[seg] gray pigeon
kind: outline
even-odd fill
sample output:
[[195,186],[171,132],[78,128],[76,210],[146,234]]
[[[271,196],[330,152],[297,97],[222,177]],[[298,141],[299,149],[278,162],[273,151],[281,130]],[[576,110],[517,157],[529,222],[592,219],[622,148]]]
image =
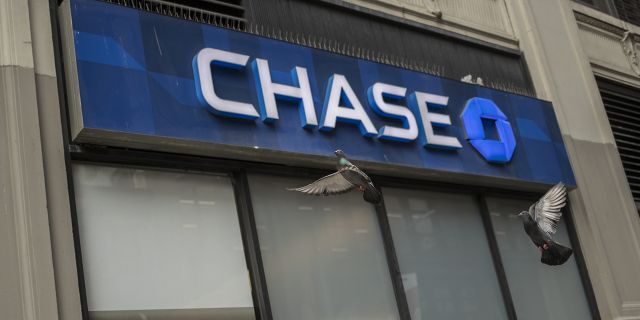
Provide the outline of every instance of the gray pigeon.
[[337,149],[334,153],[338,158],[337,167],[338,171],[317,180],[312,183],[302,187],[287,189],[293,191],[297,191],[308,194],[325,196],[345,193],[355,189],[363,192],[363,199],[368,202],[375,204],[379,204],[382,199],[381,194],[376,188],[366,174],[348,160],[343,151]]
[[525,231],[533,242],[541,250],[541,262],[550,265],[560,265],[566,262],[572,253],[572,249],[563,246],[553,241],[552,236],[556,231],[558,222],[562,215],[561,209],[566,205],[566,188],[563,183],[559,183],[553,187],[539,200],[531,206],[528,211],[523,211],[517,215],[522,218]]

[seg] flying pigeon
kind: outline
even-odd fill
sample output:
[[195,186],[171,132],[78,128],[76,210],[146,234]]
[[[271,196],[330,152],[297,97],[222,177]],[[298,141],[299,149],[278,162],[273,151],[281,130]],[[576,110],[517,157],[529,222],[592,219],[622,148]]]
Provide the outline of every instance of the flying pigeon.
[[363,193],[363,199],[368,202],[375,204],[379,204],[382,199],[381,194],[376,188],[366,174],[348,160],[342,150],[337,150],[333,153],[338,157],[337,167],[338,171],[317,180],[312,183],[302,187],[287,189],[293,191],[297,191],[308,194],[325,196],[345,193],[350,191],[356,189]]
[[546,194],[530,207],[528,211],[523,211],[517,215],[522,218],[525,231],[533,242],[541,252],[541,262],[550,265],[560,265],[566,262],[572,253],[572,249],[563,246],[553,241],[552,236],[556,231],[558,222],[562,215],[561,209],[566,205],[566,188],[563,183],[559,183],[551,188]]

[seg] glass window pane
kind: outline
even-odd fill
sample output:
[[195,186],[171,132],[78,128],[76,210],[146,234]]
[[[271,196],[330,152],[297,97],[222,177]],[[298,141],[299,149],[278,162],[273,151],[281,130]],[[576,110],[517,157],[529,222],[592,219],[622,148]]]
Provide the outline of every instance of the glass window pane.
[[473,196],[468,195],[388,188],[383,191],[390,225],[403,280],[412,320],[463,319],[485,319],[489,320],[506,319],[506,312],[480,213],[477,202]]
[[[564,264],[560,266],[550,266],[540,263],[540,252],[531,242],[524,230],[521,219],[513,215],[522,211],[527,210],[533,201],[488,198],[488,203],[495,232],[517,314],[519,320],[556,319],[590,319],[591,315],[583,289],[576,262],[573,256]],[[564,220],[562,219],[554,239],[563,245],[571,247]]]
[[86,165],[74,165],[77,211],[88,305],[93,317],[108,319],[152,318],[156,315],[163,315],[162,319],[254,319],[251,291],[232,186],[229,177],[211,175]]
[[274,319],[283,320],[344,320],[358,319],[367,320],[398,319],[397,307],[385,255],[380,231],[374,207],[362,200],[362,196],[357,192],[328,197],[316,197],[286,190],[286,188],[305,185],[309,180],[262,176],[251,176],[250,187],[271,305]]

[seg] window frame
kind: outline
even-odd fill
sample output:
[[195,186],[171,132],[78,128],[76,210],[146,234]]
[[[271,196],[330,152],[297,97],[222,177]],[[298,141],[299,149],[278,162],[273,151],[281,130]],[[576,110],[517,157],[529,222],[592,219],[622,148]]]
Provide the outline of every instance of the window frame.
[[[243,231],[239,200],[237,196],[239,193],[234,182],[233,172],[228,172],[217,170],[185,169],[161,166],[139,165],[130,165],[125,163],[113,162],[91,161],[74,161],[71,166],[72,170],[69,174],[73,180],[73,168],[77,165],[84,165],[108,168],[155,171],[157,172],[180,173],[196,175],[200,174],[210,176],[227,178],[234,196],[234,201],[239,225],[240,236],[244,250],[244,259],[247,266],[247,270],[250,270],[250,261],[248,260],[246,248],[248,248],[247,241]],[[74,227],[74,242],[77,241],[76,250],[80,255],[79,257],[82,259],[81,240],[79,223],[77,215],[78,211],[74,201],[74,205],[72,212],[73,225],[78,225],[78,229]],[[89,314],[86,290],[84,288],[83,302],[83,311],[85,308],[88,316],[83,316],[83,319],[89,319]],[[252,278],[250,284],[254,313],[257,307],[255,304],[257,300],[254,294]],[[83,272],[82,276],[84,280],[84,265],[82,265]],[[84,281],[80,287],[86,288]],[[155,311],[153,308],[146,311]],[[71,195],[76,201],[75,195]],[[250,277],[253,275],[249,272]],[[191,310],[187,308],[183,310]]]
[[222,175],[229,178],[232,185],[244,251],[245,260],[249,273],[254,312],[256,320],[272,319],[271,312],[259,245],[257,231],[252,208],[246,172],[242,172],[239,168],[215,161],[210,164],[202,160],[188,156],[184,157],[175,155],[170,156],[154,153],[143,152],[144,155],[128,150],[119,150],[115,153],[104,153],[104,151],[113,151],[108,148],[98,147],[99,152],[91,148],[87,151],[80,147],[69,153],[71,162],[67,168],[72,226],[73,230],[73,238],[80,295],[82,318],[86,320],[90,319],[88,307],[81,244],[73,179],[73,164],[101,165],[115,167],[135,168],[177,172],[200,173]]
[[[68,164],[69,190],[74,243],[83,319],[89,319],[83,269],[72,173],[72,165],[78,163],[163,170],[228,175],[232,183],[247,266],[249,272],[256,320],[273,320],[256,226],[248,180],[248,174],[262,174],[314,179],[332,172],[324,169],[212,158],[200,156],[147,151],[88,145],[71,145],[68,149],[69,160]],[[452,193],[467,194],[474,197],[479,208],[486,236],[508,319],[513,320],[517,319],[516,312],[491,220],[486,198],[489,196],[536,201],[543,193],[512,190],[476,185],[464,185],[457,183],[396,177],[383,174],[371,174],[371,178],[383,194],[383,204],[376,207],[377,222],[380,228],[385,253],[400,320],[410,320],[410,312],[402,281],[402,277],[384,202],[384,189],[390,187]],[[585,295],[593,318],[600,319],[598,308],[592,286],[578,239],[569,205],[565,207],[564,216]]]

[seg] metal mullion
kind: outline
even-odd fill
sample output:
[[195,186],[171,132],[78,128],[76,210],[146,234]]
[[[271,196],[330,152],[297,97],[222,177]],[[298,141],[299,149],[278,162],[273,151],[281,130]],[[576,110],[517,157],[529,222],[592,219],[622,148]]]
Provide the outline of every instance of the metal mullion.
[[383,197],[383,201],[379,204],[375,206],[377,218],[381,233],[388,267],[396,300],[399,314],[401,320],[411,320],[411,316],[402,279],[402,275],[396,253],[391,230]]
[[482,194],[477,196],[477,200],[480,206],[482,220],[489,246],[495,270],[499,284],[507,314],[509,320],[517,320],[517,316],[505,271],[502,261],[497,241],[491,220],[490,213],[486,199],[486,195]]
[[572,249],[574,252],[574,256],[583,288],[589,307],[593,320],[600,320],[601,318],[595,295],[586,264],[578,238],[573,218],[573,212],[571,209],[571,204],[569,199],[567,199],[567,204],[564,209],[563,215],[569,238]]
[[502,197],[521,199],[534,200],[538,198],[541,191],[527,191],[511,190],[507,193],[499,187],[486,187],[478,185],[467,185],[459,183],[454,183],[432,180],[416,179],[400,177],[387,176],[369,175],[375,178],[378,186],[390,188],[408,188],[422,190],[460,194],[479,193],[495,195]]
[[379,186],[390,188],[397,188],[401,189],[406,188],[410,188],[415,190],[436,191],[460,194],[467,194],[473,190],[473,187],[442,182],[425,180],[413,180],[409,178],[398,178],[385,176],[379,177],[375,176]]
[[233,187],[243,242],[245,257],[250,276],[255,315],[257,320],[271,320],[273,319],[261,254],[259,241],[251,199],[250,190],[246,171],[242,170],[237,170],[232,173]]
[[188,171],[198,170],[203,171],[228,172],[239,167],[233,161],[218,159],[213,160],[205,157],[180,154],[165,153],[159,152],[89,145],[69,145],[69,151],[71,160],[75,162],[89,162],[107,164],[116,164],[130,166],[166,168]]
[[[53,50],[53,56],[55,64],[57,90],[62,132],[62,143],[64,159],[70,215],[76,271],[80,308],[80,315],[83,320],[90,319],[89,315],[84,268],[77,215],[77,208],[75,188],[72,169],[72,161],[69,149],[71,133],[69,122],[68,101],[67,93],[66,76],[64,66],[63,42],[60,28],[61,24],[58,15],[59,4],[61,4],[63,0],[49,0],[49,15],[51,27]],[[53,229],[49,231],[53,234]],[[59,307],[59,312],[63,309]]]

